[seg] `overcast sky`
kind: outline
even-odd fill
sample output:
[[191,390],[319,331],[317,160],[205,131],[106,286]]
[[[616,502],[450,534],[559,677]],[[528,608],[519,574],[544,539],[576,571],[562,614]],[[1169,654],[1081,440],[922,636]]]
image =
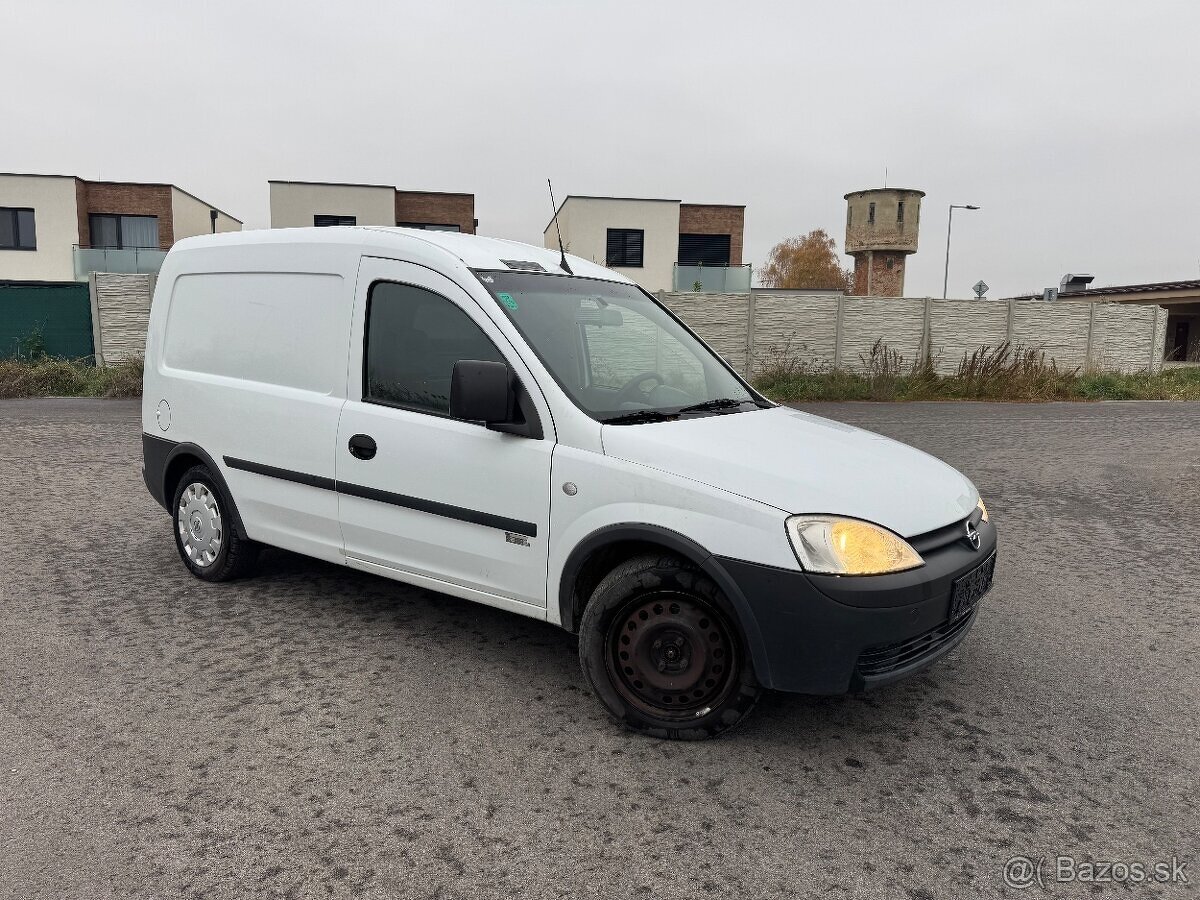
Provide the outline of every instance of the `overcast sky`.
[[981,212],[956,212],[949,292],[963,296],[982,277],[995,298],[1053,285],[1065,271],[1094,272],[1097,285],[1200,277],[1200,70],[1196,58],[1200,5],[1194,2],[799,2],[535,2],[228,2],[0,0],[6,90],[0,92],[0,171],[74,174],[91,179],[173,182],[258,228],[268,224],[268,179],[364,182],[475,193],[481,233],[539,243],[549,212],[544,179],[553,177],[557,193],[658,197],[746,205],[746,261],[761,263],[777,240],[823,226],[843,245],[845,192],[887,184],[925,190],[919,251],[910,261],[906,293],[941,296],[948,202],[977,204]]

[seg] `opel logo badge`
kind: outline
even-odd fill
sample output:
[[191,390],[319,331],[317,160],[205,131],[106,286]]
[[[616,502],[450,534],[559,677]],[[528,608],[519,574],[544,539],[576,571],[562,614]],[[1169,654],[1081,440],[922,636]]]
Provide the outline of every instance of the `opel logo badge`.
[[965,537],[975,551],[980,548],[981,541],[980,536],[978,531],[972,523],[968,521],[966,525]]

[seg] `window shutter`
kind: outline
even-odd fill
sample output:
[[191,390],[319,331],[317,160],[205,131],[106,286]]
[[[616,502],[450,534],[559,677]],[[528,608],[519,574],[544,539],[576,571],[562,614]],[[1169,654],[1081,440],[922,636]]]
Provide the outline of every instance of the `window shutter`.
[[729,266],[731,253],[731,236],[727,234],[681,234],[679,240],[678,263],[682,265]]

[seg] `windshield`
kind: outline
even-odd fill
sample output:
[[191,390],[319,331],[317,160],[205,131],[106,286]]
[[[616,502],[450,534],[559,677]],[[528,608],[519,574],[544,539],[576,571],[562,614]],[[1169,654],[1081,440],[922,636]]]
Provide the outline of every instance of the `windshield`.
[[769,405],[746,387],[730,369],[649,296],[633,285],[580,278],[517,272],[479,272],[479,278],[558,383],[581,409],[602,422],[626,424],[741,412]]

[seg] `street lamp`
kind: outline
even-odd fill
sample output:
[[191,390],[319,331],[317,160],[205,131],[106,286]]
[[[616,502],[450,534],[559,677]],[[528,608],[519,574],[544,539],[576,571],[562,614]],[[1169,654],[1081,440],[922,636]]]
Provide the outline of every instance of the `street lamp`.
[[948,274],[951,233],[953,213],[954,209],[978,210],[981,207],[974,205],[962,205],[950,204],[947,231],[947,241],[945,265],[943,293],[943,299],[947,299]]

